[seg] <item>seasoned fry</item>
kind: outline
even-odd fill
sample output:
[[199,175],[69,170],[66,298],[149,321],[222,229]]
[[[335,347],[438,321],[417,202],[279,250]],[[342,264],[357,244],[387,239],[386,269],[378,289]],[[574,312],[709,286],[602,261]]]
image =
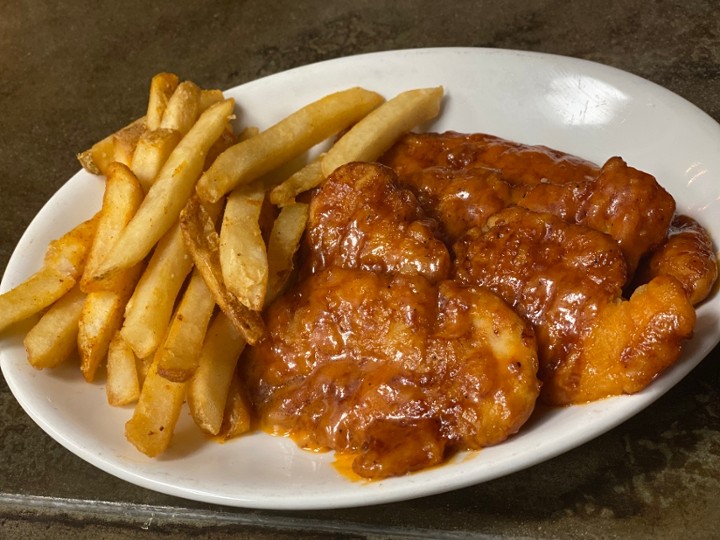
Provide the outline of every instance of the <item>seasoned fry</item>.
[[107,358],[107,372],[106,391],[108,403],[113,406],[123,406],[133,403],[138,400],[140,389],[140,383],[136,357],[132,350],[123,339],[118,331],[110,342]]
[[257,182],[248,186],[240,186],[229,195],[223,217],[219,238],[219,255],[224,283],[230,292],[249,308],[258,311],[262,309],[267,286],[268,274],[268,263],[265,243],[262,236],[259,222],[265,196],[264,184]]
[[96,219],[91,219],[81,224],[58,239],[50,242],[42,268],[25,281],[12,289],[0,295],[0,331],[41,311],[52,304],[70,290],[80,278],[96,227]]
[[117,131],[96,143],[89,149],[82,152],[76,156],[84,169],[93,174],[104,175],[107,167],[114,159],[114,140],[115,136],[125,131],[136,129],[138,125],[144,125],[146,117],[144,116]]
[[292,175],[286,180],[272,189],[270,193],[270,201],[277,206],[282,207],[294,203],[295,197],[301,193],[316,187],[323,181],[324,177],[322,170],[322,155]]
[[251,405],[245,388],[242,383],[237,368],[231,379],[230,386],[228,390],[224,414],[222,424],[216,438],[220,443],[248,432],[251,428],[252,424]]
[[124,322],[121,332],[123,337],[138,357],[146,357],[155,352],[165,335],[177,296],[192,267],[192,261],[184,244],[178,223],[159,242],[127,305]]
[[225,286],[223,281],[219,255],[219,237],[216,231],[214,221],[197,196],[193,196],[188,201],[180,216],[180,223],[183,237],[197,269],[200,273],[219,307],[233,323],[247,342],[253,344],[257,342],[264,332],[264,324],[260,313],[249,309],[236,298]]
[[212,105],[225,99],[223,94],[221,90],[215,89],[202,89],[200,94],[199,101],[199,109],[201,113]]
[[102,258],[112,249],[122,231],[130,221],[139,207],[143,199],[143,192],[138,181],[129,168],[121,163],[113,163],[108,166],[106,183],[102,206],[97,216],[97,227],[87,259],[80,284],[84,292],[88,293],[94,291],[118,291],[127,287],[127,277],[120,273],[115,278],[102,280],[94,279],[94,275]]
[[301,203],[293,203],[282,208],[273,225],[268,244],[267,253],[269,273],[267,290],[264,304],[269,305],[278,295],[282,293],[293,269],[293,260],[306,226],[308,215],[308,205]]
[[203,279],[196,270],[191,278],[173,318],[164,342],[157,353],[158,373],[169,380],[177,382],[187,381],[194,373],[200,359],[200,354],[207,327],[215,306],[215,302]]
[[239,356],[245,346],[245,342],[232,322],[221,311],[212,322],[203,346],[199,364],[192,378],[188,387],[187,399],[191,415],[198,426],[207,433],[214,435],[218,434],[222,425],[228,392]]
[[169,129],[159,129],[150,131],[146,131],[141,137],[135,149],[130,166],[131,169],[137,178],[145,193],[149,190],[156,177],[169,156],[182,138],[182,134],[178,131]]
[[436,87],[403,92],[374,110],[356,124],[328,150],[322,160],[322,171],[326,178],[339,166],[352,161],[376,161],[402,135],[418,125],[435,117],[439,113],[443,92],[443,87]]
[[215,202],[238,185],[250,183],[265,174],[331,136],[356,122],[384,100],[379,94],[359,88],[352,88],[347,90],[328,95],[300,109],[256,136],[239,143],[221,154],[199,180],[196,191],[204,201]]
[[232,98],[211,106],[205,111],[173,151],[161,170],[140,207],[95,275],[99,279],[125,268],[135,265],[146,256],[161,237],[173,226],[192,191],[204,164],[205,157],[209,149],[222,133],[232,112],[234,104]]
[[179,83],[179,79],[176,74],[168,73],[159,73],[152,78],[150,87],[146,120],[147,129],[152,131],[158,129],[170,98],[173,94]]
[[113,143],[113,161],[121,163],[128,166],[131,164],[133,156],[139,140],[146,130],[144,123],[135,123],[129,127],[113,134],[112,145]]
[[34,367],[39,369],[56,367],[70,356],[76,348],[76,341],[78,329],[78,321],[85,299],[85,294],[76,285],[47,311],[26,335],[24,343],[29,363]]
[[184,135],[187,134],[190,129],[197,120],[200,113],[200,101],[201,91],[199,87],[190,81],[182,81],[177,87],[168,101],[167,106],[163,114],[159,127],[162,129],[169,129],[177,131]]
[[180,383],[169,381],[158,374],[156,362],[153,362],[143,384],[138,401],[131,418],[125,425],[125,436],[138,450],[151,457],[155,457],[163,452],[169,445],[185,398],[187,383]]
[[80,357],[80,369],[85,379],[89,382],[93,381],[98,368],[106,357],[111,340],[121,327],[126,306],[135,285],[142,269],[142,265],[137,265],[122,274],[126,281],[118,286],[118,290],[96,291],[90,292],[87,296],[78,324],[77,344]]

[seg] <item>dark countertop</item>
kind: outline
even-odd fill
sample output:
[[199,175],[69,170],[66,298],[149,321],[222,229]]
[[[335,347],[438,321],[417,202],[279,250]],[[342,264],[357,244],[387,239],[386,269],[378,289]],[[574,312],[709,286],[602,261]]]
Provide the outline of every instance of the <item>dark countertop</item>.
[[[416,47],[471,46],[532,50],[584,58],[621,68],[669,88],[720,121],[720,8],[715,0],[649,1],[455,1],[294,1],[154,2],[130,0],[126,2],[0,2],[0,267],[4,268],[25,227],[56,190],[79,168],[74,154],[144,112],[148,80],[158,71],[173,71],[206,87],[228,88],[273,73],[312,62],[363,52]],[[41,431],[16,403],[3,378],[0,383],[0,537],[125,538],[133,534],[170,538],[190,537],[360,537],[655,538],[717,538],[720,520],[720,348],[716,348],[697,369],[655,404],[605,435],[552,460],[504,478],[443,495],[367,508],[304,512],[274,512],[221,507],[174,498],[136,487],[98,470],[68,452]]]

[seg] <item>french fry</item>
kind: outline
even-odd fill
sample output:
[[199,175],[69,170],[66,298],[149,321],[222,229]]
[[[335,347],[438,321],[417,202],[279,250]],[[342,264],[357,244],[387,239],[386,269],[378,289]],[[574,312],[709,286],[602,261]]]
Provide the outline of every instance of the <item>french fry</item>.
[[200,112],[204,111],[212,105],[225,99],[223,94],[221,90],[215,89],[202,89],[200,94],[199,101],[199,108]]
[[206,201],[215,202],[238,185],[250,183],[334,134],[339,132],[356,122],[381,103],[383,99],[379,94],[359,88],[352,88],[347,90],[328,95],[300,109],[256,136],[239,143],[225,151],[202,176],[198,182],[197,191],[201,198]]
[[188,386],[187,400],[191,416],[200,429],[209,434],[217,435],[221,429],[229,390],[238,359],[245,345],[244,341],[232,322],[220,311],[211,324],[203,346],[199,364]]
[[179,225],[177,223],[159,242],[126,307],[125,318],[121,331],[123,337],[138,357],[144,358],[154,353],[165,336],[177,296],[192,267],[192,260],[187,251]]
[[126,286],[127,277],[120,274],[113,279],[95,280],[94,275],[102,259],[114,246],[122,231],[130,221],[139,207],[143,199],[143,191],[137,179],[128,167],[119,163],[112,163],[107,168],[107,177],[102,206],[97,216],[97,227],[87,259],[80,284],[84,292],[105,290],[118,291]]
[[337,167],[352,161],[376,161],[402,135],[420,124],[433,118],[439,114],[443,93],[443,87],[408,90],[383,104],[357,123],[330,148],[322,159],[322,170],[325,177],[329,176]]
[[41,311],[51,305],[69,291],[81,277],[87,254],[91,245],[96,226],[96,219],[91,219],[79,225],[58,239],[49,243],[42,268],[25,281],[12,289],[0,295],[0,331]]
[[135,123],[129,127],[112,135],[113,153],[113,161],[121,163],[128,166],[131,164],[136,147],[141,137],[146,130],[144,123]]
[[139,264],[116,274],[110,279],[99,281],[92,278],[99,260],[111,249],[120,233],[135,213],[143,198],[143,192],[138,181],[128,167],[118,162],[110,164],[107,170],[108,174],[102,207],[97,217],[97,229],[80,284],[81,289],[88,294],[79,320],[77,338],[81,372],[88,383],[94,380],[97,369],[106,357],[111,339],[121,326],[126,304],[140,275],[143,265]]
[[135,149],[130,166],[131,169],[137,178],[144,192],[147,193],[159,172],[171,153],[182,138],[182,134],[178,131],[170,129],[159,129],[144,132],[140,138]]
[[293,203],[282,208],[274,223],[270,236],[267,249],[268,269],[268,283],[264,305],[269,305],[278,295],[282,293],[293,269],[293,260],[305,229],[308,216],[308,205],[301,203]]
[[247,432],[251,429],[252,421],[251,405],[245,388],[241,382],[237,368],[232,377],[228,391],[222,424],[216,438],[217,442],[223,442]]
[[98,368],[107,355],[111,340],[121,327],[127,302],[131,294],[142,269],[140,264],[123,273],[127,282],[119,286],[118,290],[100,291],[90,292],[87,296],[78,322],[77,343],[80,359],[80,369],[86,381],[91,382],[95,379],[95,375]]
[[143,116],[114,133],[109,135],[96,143],[90,148],[78,154],[77,157],[83,168],[92,174],[101,175],[105,175],[107,166],[114,160],[114,144],[115,136],[125,131],[136,129],[138,125],[144,125],[146,118],[147,117]]
[[157,365],[154,360],[143,383],[141,392],[131,418],[125,425],[125,436],[139,451],[151,457],[156,457],[168,448],[185,398],[187,383],[179,383],[170,381],[159,375],[157,371]]
[[187,381],[191,378],[197,367],[208,325],[215,306],[215,302],[201,275],[196,270],[192,275],[170,325],[166,338],[157,353],[157,369],[159,374],[169,380],[179,382]]
[[201,90],[197,85],[190,81],[184,81],[177,86],[168,102],[160,123],[160,128],[178,131],[184,135],[187,134],[190,129],[197,120],[200,113],[200,102]]
[[250,309],[258,311],[262,310],[267,287],[268,273],[268,265],[266,247],[262,235],[259,222],[265,196],[265,187],[260,181],[250,185],[237,187],[228,197],[219,237],[219,255],[224,283],[228,290]]
[[151,131],[158,129],[170,98],[177,87],[179,82],[177,75],[170,73],[159,73],[152,78],[150,86],[146,122],[147,129]]
[[322,171],[322,155],[292,175],[286,180],[272,189],[270,193],[270,201],[275,205],[282,207],[294,203],[296,196],[306,191],[317,187],[325,178]]
[[28,360],[33,367],[40,369],[56,367],[67,359],[74,351],[76,347],[79,317],[85,300],[85,295],[77,285],[50,307],[50,308],[40,319],[26,335],[24,342]]
[[97,271],[95,277],[99,279],[136,264],[144,258],[158,241],[176,222],[181,210],[192,192],[203,167],[206,155],[209,149],[222,133],[232,113],[234,104],[232,98],[211,106],[204,112],[186,135],[175,148],[162,168],[134,217],[123,231],[117,242]]
[[140,380],[137,367],[137,359],[131,348],[126,343],[119,332],[116,332],[109,346],[107,358],[107,371],[106,392],[108,403],[112,406],[122,406],[137,402],[140,391]]
[[219,257],[219,237],[215,228],[214,220],[197,196],[193,196],[188,201],[180,216],[180,225],[185,243],[192,257],[195,266],[203,278],[219,307],[233,323],[247,342],[253,344],[261,338],[264,332],[264,323],[259,312],[249,309],[236,298],[224,285]]

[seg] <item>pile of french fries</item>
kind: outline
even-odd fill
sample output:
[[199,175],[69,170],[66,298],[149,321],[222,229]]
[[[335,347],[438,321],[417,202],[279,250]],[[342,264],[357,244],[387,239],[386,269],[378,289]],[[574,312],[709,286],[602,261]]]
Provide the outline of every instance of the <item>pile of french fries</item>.
[[[107,400],[112,406],[135,406],[125,429],[126,438],[147,456],[157,456],[168,447],[184,402],[198,428],[221,441],[249,431],[252,415],[236,365],[244,347],[263,338],[262,310],[287,288],[307,220],[308,206],[295,198],[319,185],[335,168],[351,161],[375,161],[399,136],[439,114],[443,91],[441,87],[409,90],[387,101],[377,93],[357,87],[330,94],[303,107],[262,132],[253,126],[235,129],[235,103],[218,90],[203,89],[170,73],[159,73],[151,81],[146,115],[102,140],[77,157],[88,172],[106,177],[102,206],[95,216],[49,244],[42,268],[24,282],[0,296],[0,332],[31,317],[39,318],[23,339],[29,363],[37,369],[51,368],[78,356],[81,374],[90,383],[105,369]],[[331,143],[327,151],[280,182],[271,174],[325,141]]]

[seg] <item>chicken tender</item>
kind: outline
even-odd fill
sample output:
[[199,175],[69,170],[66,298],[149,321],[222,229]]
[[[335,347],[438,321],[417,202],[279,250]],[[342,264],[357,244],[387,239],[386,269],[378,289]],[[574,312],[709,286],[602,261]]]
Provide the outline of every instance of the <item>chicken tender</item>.
[[414,194],[398,185],[395,173],[390,168],[368,163],[351,163],[339,168],[328,177],[310,204],[306,239],[308,247],[307,263],[311,273],[332,266],[411,275],[422,275],[432,282],[437,282],[448,277],[451,265],[448,249],[437,236],[438,224],[425,215]]
[[622,290],[627,280],[627,263],[618,245],[608,236],[587,227],[567,223],[552,214],[533,212],[520,207],[512,207],[492,216],[484,228],[471,229],[453,246],[456,256],[455,277],[461,284],[488,287],[502,297],[533,325],[539,346],[540,378],[543,382],[542,399],[551,404],[579,403],[614,395],[639,391],[678,358],[681,343],[691,336],[696,314],[675,278],[661,277],[637,292],[629,302],[622,299]]
[[308,277],[271,306],[266,315],[268,335],[249,351],[245,367],[252,400],[266,431],[289,435],[302,447],[315,450],[332,449],[354,455],[353,470],[363,477],[378,478],[402,474],[442,462],[453,451],[497,444],[519,430],[533,410],[539,391],[536,350],[532,330],[511,308],[489,290],[443,281],[435,285],[418,275],[381,274],[354,269],[330,267]]
[[643,284],[660,275],[669,275],[675,277],[682,285],[691,303],[696,305],[703,301],[710,293],[718,277],[718,260],[714,250],[712,240],[707,231],[693,218],[683,215],[676,215],[673,220],[665,242],[656,250],[641,264],[636,277],[636,283]]
[[[620,245],[629,265],[629,277],[633,274],[641,258],[662,242],[675,210],[675,201],[652,176],[629,166],[619,157],[610,158],[601,168],[577,157],[544,147],[524,145],[484,134],[462,135],[451,132],[442,134],[409,134],[384,156],[383,162],[397,171],[402,183],[410,186],[419,196],[426,211],[439,219],[451,240],[457,239],[464,220],[469,226],[484,226],[484,220],[498,210],[501,202],[506,206],[516,204],[538,212],[551,213],[569,223],[584,225],[609,235]],[[451,207],[454,200],[463,200],[465,208],[455,217],[449,212],[442,212],[443,205]],[[439,181],[443,167],[449,171],[444,175],[449,181],[442,185]]]

